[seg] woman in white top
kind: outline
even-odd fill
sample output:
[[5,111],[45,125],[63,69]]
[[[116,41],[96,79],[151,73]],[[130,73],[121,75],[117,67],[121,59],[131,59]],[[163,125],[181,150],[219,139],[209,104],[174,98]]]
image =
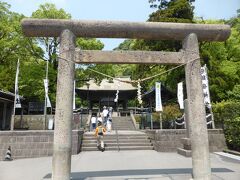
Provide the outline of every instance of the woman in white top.
[[95,130],[96,128],[96,122],[97,118],[94,116],[92,116],[91,120],[92,130]]
[[103,120],[100,114],[99,115],[97,119],[97,121],[102,123],[103,121]]

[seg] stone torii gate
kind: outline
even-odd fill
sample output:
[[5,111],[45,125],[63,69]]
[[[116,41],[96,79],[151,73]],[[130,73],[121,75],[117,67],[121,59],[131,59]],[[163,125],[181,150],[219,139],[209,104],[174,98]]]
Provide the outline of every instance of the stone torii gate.
[[[226,25],[195,24],[177,23],[147,22],[96,21],[37,19],[24,19],[22,22],[22,28],[25,35],[29,37],[60,37],[60,55],[58,69],[56,108],[54,138],[52,170],[52,179],[57,180],[66,180],[70,179],[71,167],[71,147],[72,129],[71,127],[72,111],[73,84],[75,63],[95,63],[130,64],[134,63],[139,64],[182,64],[186,63],[185,68],[187,95],[187,104],[188,110],[189,128],[192,150],[193,179],[211,180],[211,173],[208,138],[205,115],[205,111],[200,72],[200,62],[198,41],[224,41],[230,36],[230,27]],[[178,40],[183,41],[183,46],[182,51],[178,52],[126,51],[91,51],[75,49],[75,37],[104,38],[128,38],[141,39],[164,40]]]

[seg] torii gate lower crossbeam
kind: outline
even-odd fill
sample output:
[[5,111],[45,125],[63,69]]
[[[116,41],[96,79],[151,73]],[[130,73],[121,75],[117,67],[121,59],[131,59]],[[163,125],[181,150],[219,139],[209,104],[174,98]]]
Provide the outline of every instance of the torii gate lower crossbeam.
[[[156,22],[152,23],[121,22],[113,21],[78,21],[70,20],[24,19],[22,23],[23,32],[28,36],[48,36],[61,37],[60,48],[60,54],[58,71],[56,107],[54,141],[53,164],[53,180],[70,180],[71,166],[71,135],[72,105],[73,89],[74,61],[76,54],[74,44],[74,35],[78,37],[128,38],[166,40],[183,40],[184,59],[181,58],[182,52],[176,53],[177,57],[172,58],[171,64],[188,63],[185,67],[186,80],[188,103],[188,109],[189,129],[192,146],[193,178],[200,180],[211,180],[211,171],[209,155],[207,131],[200,74],[200,60],[199,55],[198,40],[211,41],[224,41],[230,36],[230,27],[227,25],[222,25],[171,23],[160,23]],[[148,59],[142,59],[140,63],[157,63],[153,56],[160,55],[159,59],[163,60],[166,64],[166,56],[171,58],[172,54],[150,53],[146,56],[142,56],[139,52],[135,54],[132,51],[130,54],[112,53],[112,57],[118,57],[118,63],[124,63],[129,64],[128,59],[122,59],[121,57],[128,57],[132,59],[131,63],[138,63],[135,56],[148,57]],[[87,63],[87,58],[92,58],[90,62],[97,61],[95,51],[95,59],[87,55],[90,52],[84,52],[85,56],[77,55],[84,63]],[[103,63],[112,62],[109,60],[103,62],[99,61],[97,63]],[[108,57],[108,53],[103,54],[103,56]],[[177,62],[173,61],[180,60]]]

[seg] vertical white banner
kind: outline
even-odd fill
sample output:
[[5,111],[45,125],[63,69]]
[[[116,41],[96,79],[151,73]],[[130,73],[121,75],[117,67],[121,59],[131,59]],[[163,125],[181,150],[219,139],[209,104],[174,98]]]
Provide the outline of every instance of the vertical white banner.
[[184,100],[183,91],[183,82],[179,82],[181,83],[178,83],[178,89],[177,93],[178,101],[180,108],[180,109],[184,109],[184,103],[183,98]]
[[47,93],[47,107],[51,107],[51,103],[48,95]]
[[18,58],[17,67],[15,81],[15,108],[21,108],[21,104],[20,99],[18,88],[18,82],[19,68],[19,60]]
[[73,93],[73,110],[77,108],[76,107],[75,100],[76,102],[75,97],[75,91],[76,83],[74,79]]
[[45,95],[45,97],[47,102],[46,107],[51,107],[51,103],[48,95],[48,79],[44,79]]
[[161,83],[157,82],[155,84],[155,97],[156,111],[163,111],[162,105],[161,94]]
[[208,80],[207,69],[206,64],[200,69],[202,79],[202,83],[203,93],[205,106],[206,105],[209,107],[211,107],[210,95],[209,90],[209,85]]

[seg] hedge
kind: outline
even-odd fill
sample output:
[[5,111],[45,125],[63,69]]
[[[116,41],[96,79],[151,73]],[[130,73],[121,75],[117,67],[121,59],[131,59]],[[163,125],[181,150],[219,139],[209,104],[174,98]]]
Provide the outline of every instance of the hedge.
[[240,102],[228,101],[222,101],[222,102],[214,104],[213,107],[214,116],[215,120],[215,124],[216,124],[218,128],[220,124],[224,131],[225,136],[227,145],[228,145],[229,149],[240,151]]
[[235,150],[240,151],[240,117],[238,117],[232,120],[228,120],[224,121],[225,133],[226,141],[229,148]]

